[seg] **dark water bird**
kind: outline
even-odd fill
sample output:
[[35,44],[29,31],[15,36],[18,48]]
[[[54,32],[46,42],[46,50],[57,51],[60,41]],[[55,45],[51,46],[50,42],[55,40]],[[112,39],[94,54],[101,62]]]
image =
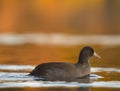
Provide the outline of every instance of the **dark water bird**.
[[90,68],[89,61],[92,56],[94,56],[98,58],[100,58],[100,56],[96,53],[92,47],[88,46],[87,46],[83,48],[82,49],[79,55],[78,62],[75,64],[73,64],[65,62],[52,62],[39,64],[39,65],[35,67],[36,68],[32,70],[34,71],[31,71],[29,75],[35,76],[37,77],[44,78],[44,80],[55,81],[70,81],[78,79],[89,75],[90,73]]

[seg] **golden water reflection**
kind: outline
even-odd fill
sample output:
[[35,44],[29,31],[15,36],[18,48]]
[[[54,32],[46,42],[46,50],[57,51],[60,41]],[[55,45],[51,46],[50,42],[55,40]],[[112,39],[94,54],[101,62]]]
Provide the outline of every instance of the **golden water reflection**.
[[[70,62],[74,63],[77,62],[78,56],[81,48],[86,45],[79,46],[63,47],[53,46],[49,46],[45,45],[39,46],[32,44],[26,44],[22,45],[13,45],[15,46],[0,45],[0,64],[19,64],[24,65],[22,64],[32,65],[36,65],[45,62]],[[120,48],[119,46],[111,47],[106,46],[92,45],[93,47],[96,51],[101,57],[101,59],[92,58],[90,62],[91,64],[91,66],[98,67],[115,67],[120,68],[120,58],[119,54]]]

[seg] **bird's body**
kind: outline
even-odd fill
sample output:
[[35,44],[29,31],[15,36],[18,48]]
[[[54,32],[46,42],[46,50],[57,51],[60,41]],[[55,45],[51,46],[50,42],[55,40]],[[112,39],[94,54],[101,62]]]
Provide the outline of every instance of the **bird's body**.
[[[43,78],[46,80],[53,81],[58,81],[56,80],[63,81],[69,81],[73,80],[86,76],[90,74],[90,68],[89,63],[88,61],[91,56],[93,56],[93,49],[89,48],[90,47],[85,47],[85,49],[84,47],[80,53],[79,60],[76,64],[67,63],[63,62],[53,62],[40,64],[37,66],[35,68],[31,73],[30,71],[30,75]],[[87,55],[88,54],[90,55]]]
[[50,62],[52,63],[44,63],[37,66],[30,74],[31,75],[33,75],[39,77],[45,78],[45,80],[52,80],[50,81],[59,80],[64,80],[62,81],[66,80],[68,81],[76,79],[87,75],[90,74],[90,69],[89,65],[78,65],[62,62],[64,63],[60,62],[55,62],[57,63],[53,62],[55,63]]

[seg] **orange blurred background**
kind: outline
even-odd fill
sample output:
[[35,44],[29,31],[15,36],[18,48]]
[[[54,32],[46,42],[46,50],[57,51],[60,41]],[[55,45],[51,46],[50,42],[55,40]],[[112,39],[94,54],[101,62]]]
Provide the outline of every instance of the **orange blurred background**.
[[[91,43],[92,43],[93,48],[97,49],[99,54],[104,58],[100,60],[106,60],[104,61],[98,62],[100,61],[94,62],[92,62],[92,66],[113,66],[120,67],[119,65],[119,61],[120,57],[119,56],[118,57],[120,48],[119,46],[120,42],[116,42],[120,40],[119,33],[120,35],[120,0],[0,0],[0,64],[37,64],[45,62],[58,61],[71,62],[75,63],[77,60],[79,53],[80,49],[84,46],[89,45],[91,46],[90,42]],[[105,41],[104,39],[100,40],[102,37],[101,35],[107,35],[108,37]],[[61,42],[67,44],[68,46],[63,45],[59,45],[57,46],[53,44],[56,43],[60,44]],[[89,40],[89,38],[90,33],[92,36],[95,35],[97,36]],[[100,44],[99,43],[99,42],[105,44],[103,43],[108,43],[110,44],[105,46]],[[84,36],[79,41],[79,39],[76,35],[80,37],[82,35]],[[112,35],[119,36],[116,38],[112,38],[114,37],[108,35]],[[119,44],[113,48],[112,44],[114,45],[114,43]],[[82,44],[81,45],[81,40],[82,42],[87,41],[86,44]],[[74,45],[76,41],[80,44],[78,45]],[[94,43],[94,38],[96,42],[97,40],[98,45]],[[74,46],[69,46],[69,44],[73,44],[73,45]],[[70,36],[64,35],[64,34],[68,34]],[[44,44],[39,44],[39,42],[41,43],[42,42]],[[101,38],[99,38],[98,34],[99,36],[100,34]],[[54,43],[52,44],[48,44],[52,42]],[[29,37],[33,35],[33,37]],[[36,34],[40,34],[40,36],[38,35]],[[59,35],[59,34],[63,34],[63,35]],[[87,36],[85,37],[84,35],[87,35]],[[108,55],[110,52],[110,56]],[[86,38],[88,36],[87,40]],[[25,36],[23,35],[26,34]]]
[[0,33],[12,32],[15,33],[26,33],[41,32],[50,33],[55,32],[60,33],[58,32],[71,33],[90,34],[120,34],[120,0],[0,0]]

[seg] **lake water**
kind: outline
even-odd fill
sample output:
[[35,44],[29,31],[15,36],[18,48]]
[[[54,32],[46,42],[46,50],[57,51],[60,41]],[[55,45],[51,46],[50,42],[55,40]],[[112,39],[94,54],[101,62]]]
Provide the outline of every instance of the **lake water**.
[[[120,55],[119,57],[120,49],[120,36],[115,36],[101,35],[97,36],[93,35],[89,36],[74,35],[56,34],[1,34],[0,37],[0,91],[51,91],[64,91],[68,90],[73,91],[99,91],[103,90],[110,91],[120,91]],[[58,61],[75,63],[79,54],[80,49],[85,45],[89,45],[94,47],[96,51],[101,57],[101,59],[92,58],[90,62],[91,66],[91,74],[89,78],[81,79],[72,82],[58,81],[53,82],[49,81],[43,81],[39,78],[36,78],[31,76],[27,76],[27,75],[37,64],[45,62],[54,62]]]

